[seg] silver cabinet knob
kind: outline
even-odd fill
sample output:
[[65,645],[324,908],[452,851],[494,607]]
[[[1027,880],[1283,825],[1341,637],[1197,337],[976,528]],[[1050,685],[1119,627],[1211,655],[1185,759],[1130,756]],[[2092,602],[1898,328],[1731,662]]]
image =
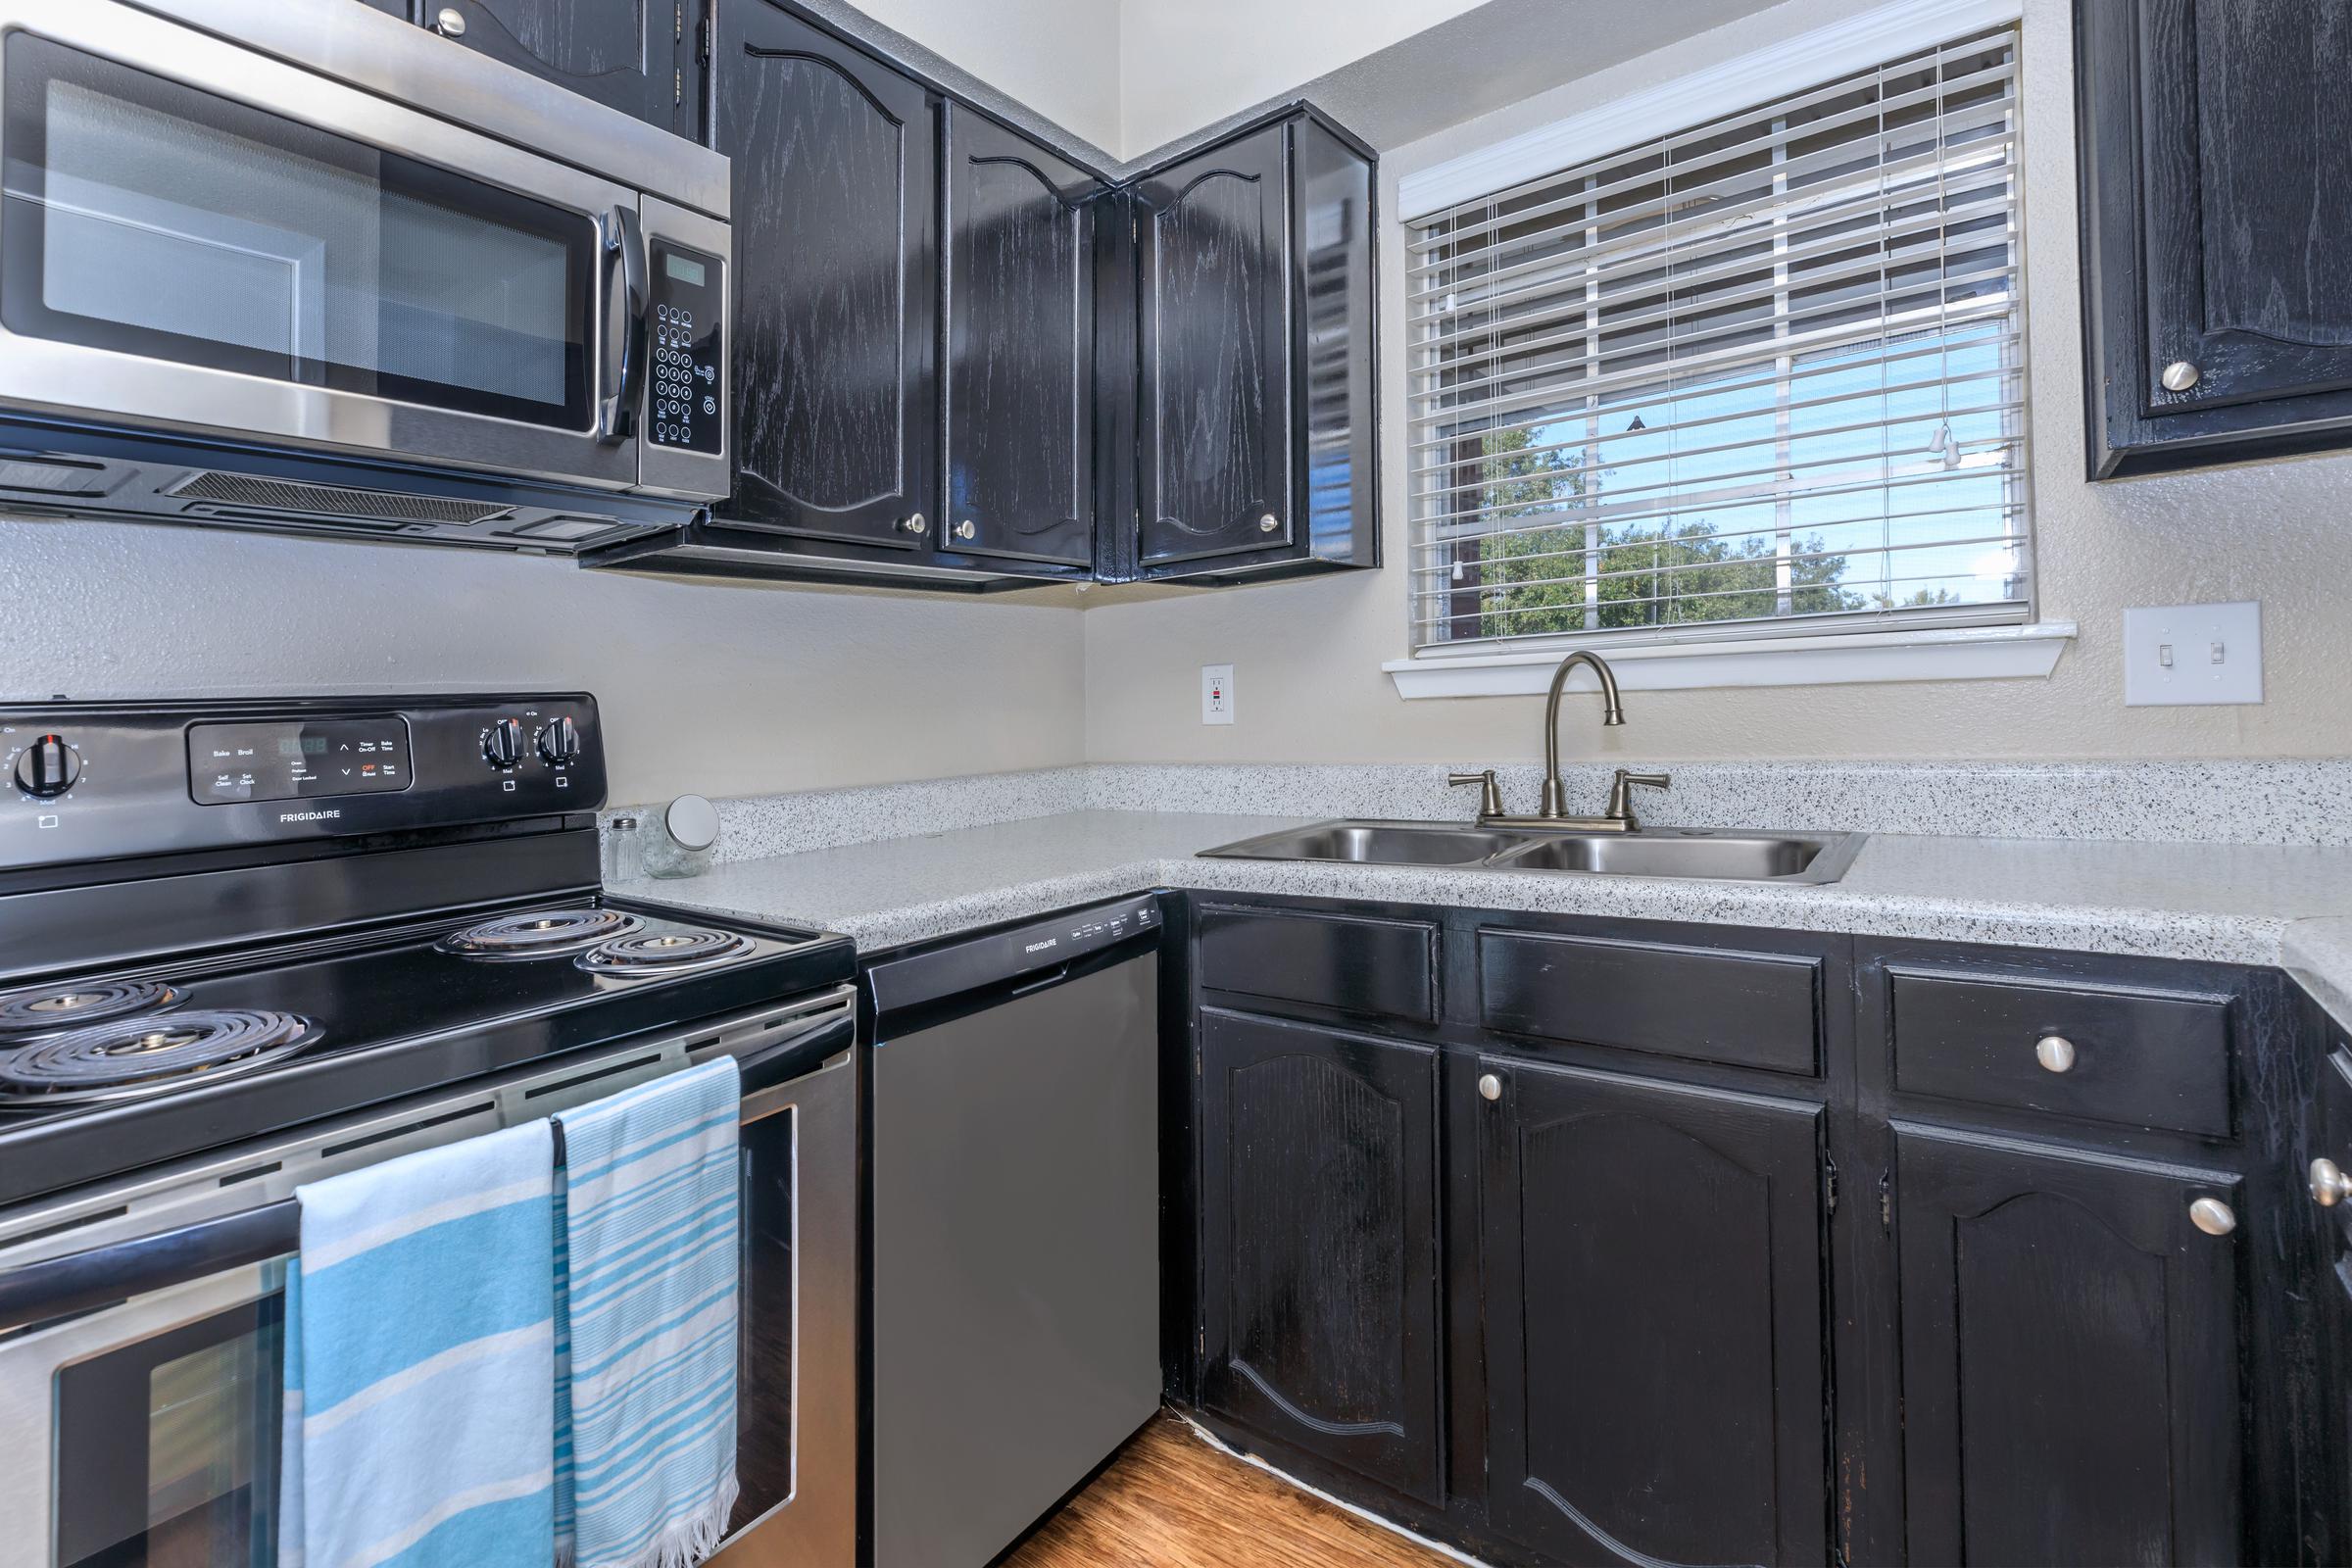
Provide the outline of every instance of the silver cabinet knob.
[[1262,515],[1258,520],[1258,526],[1261,532],[1270,533],[1277,531],[1280,526],[1279,520],[1273,514],[1269,513]]
[[2191,362],[2176,361],[2165,367],[2160,377],[2162,384],[2167,390],[2178,393],[2185,392],[2196,386],[2201,378],[2201,368]]
[[2206,1198],[2194,1200],[2188,1209],[2192,1223],[2203,1233],[2217,1237],[2229,1235],[2236,1228],[2237,1221],[2233,1211],[2228,1203],[2216,1199]]
[[956,537],[968,541],[976,536],[977,529],[973,521],[967,518],[958,521],[954,530]]
[[432,24],[432,29],[444,37],[455,39],[464,37],[466,27],[466,17],[454,7],[445,7],[439,10]]
[[927,531],[927,519],[918,512],[902,520],[901,527],[909,534],[920,535]]
[[1498,1101],[1502,1093],[1502,1082],[1497,1075],[1490,1073],[1481,1076],[1478,1081],[1478,1090],[1482,1097],[1490,1102]]
[[2034,1051],[2038,1064],[2049,1072],[2062,1074],[2071,1070],[2077,1060],[2077,1051],[2072,1042],[2060,1035],[2048,1034],[2036,1041]]
[[2332,1207],[2352,1194],[2352,1178],[2332,1159],[2322,1157],[2312,1161],[2308,1169],[2309,1189],[2313,1200],[2322,1206]]

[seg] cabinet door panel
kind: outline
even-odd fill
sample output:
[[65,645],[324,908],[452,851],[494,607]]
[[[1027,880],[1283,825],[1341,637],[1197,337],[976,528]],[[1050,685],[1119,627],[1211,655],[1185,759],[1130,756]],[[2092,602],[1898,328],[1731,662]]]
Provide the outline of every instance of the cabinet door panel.
[[1293,1446],[1345,1465],[1400,1493],[1434,1502],[1438,1494],[1438,1339],[1435,1197],[1436,1054],[1428,1048],[1207,1010],[1201,1014],[1201,1082],[1203,1404]]
[[683,15],[670,0],[422,0],[419,19],[429,24],[443,10],[454,9],[465,19],[464,45],[663,128],[692,130],[678,122],[687,110],[681,44]]
[[1156,172],[1139,186],[1141,405],[1138,412],[1140,556],[1146,565],[1286,546],[1293,540],[1289,207],[1286,149],[1290,126],[1279,125]]
[[1896,1128],[1907,1532],[1911,1561],[1984,1565],[2220,1563],[2241,1561],[2236,1241],[2197,1231],[2188,1208],[2201,1196],[2235,1201],[2237,1179],[2083,1153],[2070,1154],[1901,1125]]
[[1094,178],[1031,141],[975,114],[951,107],[948,113],[948,357],[946,404],[948,502],[942,547],[961,553],[1084,565],[1093,561],[1092,200],[1102,189]]
[[1506,1086],[1482,1120],[1491,1508],[1497,1529],[1562,1562],[1585,1564],[1820,1564],[1827,1554],[1828,1495],[1818,1106],[1488,1058],[1482,1065]]
[[927,89],[761,0],[737,0],[718,9],[714,146],[733,160],[736,306],[736,490],[728,520],[796,534],[905,549],[924,547],[932,535],[907,524],[926,511],[936,469],[935,105]]
[[[2143,394],[2151,413],[2352,389],[2352,204],[2342,200],[2352,170],[2352,0],[2183,0],[2140,8],[2143,57],[2140,120],[2147,193],[2148,352]],[[2160,382],[2165,367],[2181,361],[2200,368],[2195,386],[2176,394]]]

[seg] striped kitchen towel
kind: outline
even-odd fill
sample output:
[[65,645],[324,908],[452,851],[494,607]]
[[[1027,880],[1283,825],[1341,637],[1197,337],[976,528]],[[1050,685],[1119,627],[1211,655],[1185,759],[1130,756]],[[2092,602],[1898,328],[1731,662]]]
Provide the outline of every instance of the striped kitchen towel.
[[418,1152],[298,1188],[301,1255],[287,1270],[282,1438],[278,1568],[466,1568],[548,1563],[554,1552],[554,1143],[545,1120]]
[[565,1166],[559,1179],[557,1509],[559,1553],[579,1568],[686,1568],[716,1549],[735,1500],[740,1075],[733,1058],[721,1057],[560,1115]]

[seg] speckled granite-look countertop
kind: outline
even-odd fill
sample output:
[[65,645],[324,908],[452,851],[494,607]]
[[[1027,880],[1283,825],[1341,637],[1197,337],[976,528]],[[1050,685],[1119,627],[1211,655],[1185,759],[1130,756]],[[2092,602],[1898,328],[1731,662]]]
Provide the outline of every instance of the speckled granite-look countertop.
[[1899,835],[1874,835],[1841,882],[1810,886],[1549,873],[1194,858],[1197,852],[1298,824],[1305,818],[1150,811],[1084,810],[726,863],[696,880],[637,883],[620,890],[744,916],[844,931],[866,953],[1157,886],[1722,923],[2293,966],[2329,1004],[2352,1004],[2352,847],[2104,842]]

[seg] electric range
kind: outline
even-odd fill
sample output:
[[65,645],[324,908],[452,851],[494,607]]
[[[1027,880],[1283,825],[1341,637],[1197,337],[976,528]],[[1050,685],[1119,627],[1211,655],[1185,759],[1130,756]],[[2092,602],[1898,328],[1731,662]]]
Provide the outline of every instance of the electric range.
[[602,740],[593,698],[579,695],[83,707],[73,704],[0,710],[0,1212],[27,1199],[548,1057],[840,984],[855,971],[848,939],[607,897],[599,889],[595,810],[604,794]]

